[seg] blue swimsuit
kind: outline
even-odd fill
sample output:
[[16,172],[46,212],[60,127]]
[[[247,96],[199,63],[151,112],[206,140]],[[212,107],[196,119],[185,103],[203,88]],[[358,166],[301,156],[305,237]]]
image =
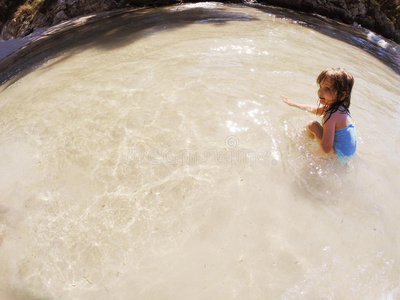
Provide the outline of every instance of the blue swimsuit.
[[[339,162],[343,163],[347,163],[354,155],[356,151],[357,139],[355,127],[354,122],[341,129],[335,130],[334,142],[333,146],[337,157]],[[350,118],[351,117],[347,110],[344,109]]]

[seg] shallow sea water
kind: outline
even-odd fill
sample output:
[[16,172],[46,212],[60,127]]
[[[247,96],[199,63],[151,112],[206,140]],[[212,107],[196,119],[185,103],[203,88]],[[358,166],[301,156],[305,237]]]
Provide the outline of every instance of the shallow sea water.
[[[0,290],[9,299],[400,299],[400,187],[398,183],[400,171],[400,76],[375,57],[359,48],[324,34],[281,9],[279,16],[267,8],[202,3],[151,10],[136,24],[114,29],[82,42],[82,46],[66,49],[26,75],[3,87],[0,96]],[[315,142],[307,138],[304,127],[307,120],[320,118],[285,105],[279,97],[284,94],[298,101],[313,104],[317,102],[315,77],[327,67],[344,67],[354,75],[355,83],[350,111],[355,121],[358,135],[358,154],[348,165],[341,165],[334,158],[322,155]]]

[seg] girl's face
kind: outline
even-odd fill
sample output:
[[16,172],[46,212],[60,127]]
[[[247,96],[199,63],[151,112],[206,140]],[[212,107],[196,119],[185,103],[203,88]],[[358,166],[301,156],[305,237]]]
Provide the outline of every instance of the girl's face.
[[336,100],[336,92],[332,87],[332,85],[329,79],[325,79],[324,81],[320,83],[320,87],[318,91],[318,95],[320,103],[325,106],[329,106],[333,104]]

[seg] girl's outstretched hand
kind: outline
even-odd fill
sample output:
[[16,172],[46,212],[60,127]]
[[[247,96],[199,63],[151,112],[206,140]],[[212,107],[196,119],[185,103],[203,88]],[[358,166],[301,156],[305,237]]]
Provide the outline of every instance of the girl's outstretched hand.
[[322,115],[324,114],[325,108],[324,106],[321,107],[317,106],[299,103],[294,102],[291,98],[287,97],[288,96],[281,95],[282,101],[290,106],[295,107],[313,114]]
[[294,106],[294,103],[292,99],[286,96],[282,95],[281,96],[281,97],[284,103],[288,104],[290,106]]

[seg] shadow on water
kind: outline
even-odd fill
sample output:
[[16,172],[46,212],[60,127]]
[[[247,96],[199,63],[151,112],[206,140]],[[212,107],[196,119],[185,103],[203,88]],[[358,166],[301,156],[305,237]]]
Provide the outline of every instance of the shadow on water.
[[50,59],[75,48],[87,48],[94,47],[109,50],[128,45],[145,36],[142,32],[147,29],[152,29],[151,34],[161,31],[173,30],[196,23],[206,23],[221,26],[233,21],[253,21],[258,19],[244,13],[231,11],[223,7],[198,7],[194,6],[180,6],[165,8],[128,10],[101,14],[92,18],[79,23],[66,24],[65,27],[31,43],[27,46],[0,61],[0,85],[8,81],[10,84]]
[[278,17],[290,19],[302,26],[312,29],[332,38],[336,39],[356,47],[379,59],[384,64],[400,75],[400,47],[395,43],[385,39],[364,28],[345,24],[319,15],[293,11],[288,9],[271,7],[263,5],[251,5],[254,7],[266,13],[273,13]]
[[[0,86],[8,81],[8,85],[50,59],[68,51],[80,47],[86,48],[93,47],[109,50],[127,45],[145,36],[142,32],[147,29],[152,29],[151,34],[158,31],[173,30],[195,23],[210,23],[220,27],[232,21],[253,21],[258,19],[248,14],[230,10],[231,5],[226,7],[220,6],[208,6],[185,5],[165,8],[125,10],[103,13],[90,17],[83,18],[65,23],[63,27],[54,29],[48,34],[34,41],[0,61]],[[400,49],[396,44],[385,41],[376,36],[367,36],[372,33],[364,29],[340,23],[318,15],[312,15],[286,9],[256,4],[242,5],[255,8],[265,13],[269,13],[281,18],[291,19],[298,24],[312,29],[331,37],[355,46],[367,52],[376,57],[400,75]]]

